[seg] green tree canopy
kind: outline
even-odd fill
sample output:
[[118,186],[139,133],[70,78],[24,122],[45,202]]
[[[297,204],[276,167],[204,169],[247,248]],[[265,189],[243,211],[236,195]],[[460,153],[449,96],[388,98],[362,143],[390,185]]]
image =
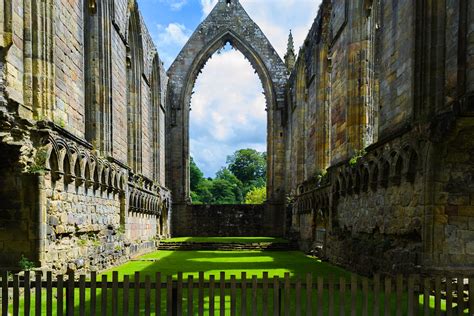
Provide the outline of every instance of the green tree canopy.
[[253,149],[242,149],[237,151],[232,155],[227,157],[228,168],[243,184],[247,186],[252,182],[262,178],[265,179],[266,177],[266,153],[261,153]]
[[202,171],[199,168],[194,161],[194,160],[191,156],[190,159],[190,185],[191,191],[196,191],[197,188],[200,182],[204,180],[204,175]]
[[190,196],[194,204],[240,204],[245,202],[248,194],[249,198],[249,203],[256,204],[263,203],[266,198],[266,190],[260,188],[265,187],[266,181],[266,154],[257,151],[253,149],[242,149],[237,151],[232,155],[227,158],[227,166],[220,169],[216,174],[215,178],[204,178],[204,174],[199,168],[191,156],[190,163]]

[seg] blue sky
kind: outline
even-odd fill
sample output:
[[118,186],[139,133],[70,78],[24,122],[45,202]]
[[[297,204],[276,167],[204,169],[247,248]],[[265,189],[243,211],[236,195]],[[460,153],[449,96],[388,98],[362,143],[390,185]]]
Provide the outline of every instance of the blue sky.
[[[226,162],[226,157],[241,148],[254,148],[260,151],[266,151],[266,123],[265,100],[261,83],[248,61],[236,50],[227,48],[211,58],[203,69],[202,73],[197,79],[191,104],[190,138],[191,154],[205,175],[211,178]],[[142,14],[166,68],[171,64],[194,30],[213,8],[217,0],[138,0]],[[295,39],[295,51],[302,44],[318,10],[321,0],[239,0],[247,12],[261,28],[282,58],[286,51],[286,45],[289,31],[291,28]]]

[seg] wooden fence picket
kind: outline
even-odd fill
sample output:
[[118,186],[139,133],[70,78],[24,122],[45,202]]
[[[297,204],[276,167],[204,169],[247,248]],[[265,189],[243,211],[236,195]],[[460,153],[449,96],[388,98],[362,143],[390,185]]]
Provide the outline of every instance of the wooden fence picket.
[[328,314],[329,316],[333,316],[334,314],[334,276],[332,275],[330,276],[329,277],[329,287],[328,285],[329,293],[329,303]]
[[415,297],[415,279],[413,275],[410,275],[408,278],[408,282],[407,286],[408,290],[408,310],[407,315],[410,316],[414,316],[415,314],[415,301],[414,303]]
[[210,316],[214,316],[215,314],[215,277],[214,275],[210,275],[209,278],[209,314]]
[[130,277],[129,275],[125,275],[123,278],[123,291],[122,289],[123,297],[123,314],[124,316],[128,316],[129,314],[129,304],[130,290],[129,292],[130,284]]
[[42,273],[38,271],[35,275],[35,315],[37,316],[41,316],[42,314]]
[[309,316],[313,315],[313,277],[311,273],[307,273],[306,278],[306,315]]
[[79,315],[81,316],[85,316],[86,314],[86,308],[85,310],[86,302],[86,295],[85,282],[86,280],[85,275],[80,275],[79,284]]
[[295,315],[300,316],[301,314],[301,280],[302,279],[298,278],[295,285]]
[[63,314],[63,277],[62,275],[58,275],[57,278],[57,314],[58,316],[62,316]]
[[357,276],[354,274],[352,274],[351,277],[351,316],[356,316],[357,311],[356,307],[357,291]]
[[134,316],[138,316],[140,313],[140,272],[135,272],[134,277]]
[[1,275],[2,279],[2,315],[8,315],[8,273],[7,271],[3,271]]
[[369,297],[369,284],[368,279],[364,277],[362,281],[362,290],[363,294],[362,299],[363,301],[362,306],[362,315],[364,316],[368,316]]
[[290,275],[287,271],[284,276],[284,300],[284,314],[285,316],[289,316],[290,314],[290,296],[291,286],[290,279]]
[[242,272],[241,275],[241,316],[246,316],[247,314],[247,281],[246,272]]
[[194,314],[194,304],[193,300],[194,284],[193,275],[188,275],[188,288],[187,292],[188,296],[188,306],[187,311],[189,316],[195,315]]
[[375,316],[379,316],[380,314],[380,276],[381,275],[377,274],[374,276],[373,291],[373,305],[374,303],[373,310],[373,315]]
[[251,301],[252,309],[252,315],[255,316],[257,315],[257,297],[258,299],[257,292],[258,286],[257,281],[257,277],[258,276],[254,275],[252,277],[252,303]]
[[23,279],[24,285],[24,303],[23,301],[24,309],[24,313],[23,311],[24,316],[29,316],[30,314],[30,293],[31,295],[30,288],[30,271],[25,271],[24,274],[24,281]]
[[182,315],[182,301],[183,295],[182,296],[183,287],[183,274],[182,272],[178,272],[177,275],[177,279],[176,298],[176,314],[178,315]]
[[[145,316],[150,316],[151,314],[151,280],[149,275],[146,275],[145,278]],[[112,315],[116,315],[118,314],[114,314]]]
[[107,275],[102,275],[101,282],[101,315],[103,316],[107,316],[107,304],[108,300],[107,295],[108,297],[107,284]]
[[317,278],[318,296],[318,308],[317,306],[318,312],[318,316],[323,316],[323,308],[324,300],[323,302],[324,284],[324,279],[323,277],[319,277]]
[[440,276],[436,276],[435,279],[435,314],[436,316],[440,316],[441,314],[441,280]]
[[220,314],[221,316],[225,316],[225,272],[221,272],[220,275]]
[[278,276],[274,276],[273,281],[273,315],[278,316],[280,315],[280,290],[280,281]]
[[[469,315],[474,315],[474,281],[474,277],[470,277],[469,280]],[[473,295],[471,295],[472,293]]]
[[114,315],[118,315],[118,271],[113,271],[112,278],[112,314]]
[[236,295],[237,297],[236,288],[236,279],[235,275],[231,275],[231,282],[230,301],[230,312],[231,316],[235,316],[236,314]]
[[157,316],[161,316],[161,294],[162,286],[161,282],[162,280],[161,273],[159,272],[158,271],[155,275],[155,315]]
[[385,277],[385,282],[384,301],[384,315],[386,316],[390,316],[391,314],[391,305],[392,285],[392,279],[389,277]]
[[203,314],[204,316],[204,280],[205,282],[204,272],[200,271],[202,272],[199,272],[199,280],[198,299],[198,315],[202,316]]
[[339,314],[342,316],[346,315],[345,314],[345,295],[346,285],[346,281],[345,277],[341,277],[339,283]]
[[457,279],[457,305],[458,315],[460,316],[464,315],[464,277],[462,276],[458,276]]
[[431,287],[430,282],[431,284],[429,277],[428,279],[427,277],[423,279],[423,296],[424,314],[425,316],[429,316],[430,315],[429,302],[430,291]]
[[93,271],[91,272],[90,291],[90,313],[88,313],[92,316],[95,316],[96,314],[97,295],[96,286],[97,286],[96,281],[97,275],[95,271]]
[[446,315],[448,316],[452,316],[453,312],[452,307],[453,302],[452,289],[452,278],[450,277],[449,276],[446,280]]
[[66,307],[67,315],[70,316],[74,315],[74,303],[75,297],[74,293],[75,287],[75,276],[74,271],[70,271],[68,274],[67,288],[66,293],[66,302],[67,306]]
[[403,287],[403,276],[399,274],[398,273],[396,280],[396,315],[398,316],[402,316],[402,297],[404,288]]

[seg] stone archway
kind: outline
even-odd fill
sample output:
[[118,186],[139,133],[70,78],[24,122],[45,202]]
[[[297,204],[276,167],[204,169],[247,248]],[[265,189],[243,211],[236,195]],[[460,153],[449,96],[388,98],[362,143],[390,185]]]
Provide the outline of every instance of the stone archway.
[[167,185],[172,189],[174,202],[172,220],[173,234],[183,234],[191,223],[190,214],[188,210],[190,188],[189,181],[189,115],[192,92],[197,76],[211,56],[219,49],[229,43],[238,50],[248,59],[259,76],[266,96],[267,126],[267,192],[268,201],[264,213],[265,233],[271,235],[277,235],[282,234],[284,213],[283,207],[284,195],[284,148],[283,119],[285,88],[287,77],[287,70],[284,63],[259,27],[248,15],[238,0],[219,0],[209,15],[197,28],[169,69],[167,127]]

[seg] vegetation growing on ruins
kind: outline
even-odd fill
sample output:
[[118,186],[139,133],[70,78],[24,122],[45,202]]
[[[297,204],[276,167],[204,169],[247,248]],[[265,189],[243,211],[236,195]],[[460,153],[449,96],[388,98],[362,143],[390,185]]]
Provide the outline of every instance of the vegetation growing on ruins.
[[254,149],[242,149],[237,151],[227,158],[227,165],[217,172],[215,178],[204,178],[204,174],[199,168],[191,156],[190,167],[190,177],[191,197],[194,204],[262,204],[266,199],[266,153],[259,152]]

